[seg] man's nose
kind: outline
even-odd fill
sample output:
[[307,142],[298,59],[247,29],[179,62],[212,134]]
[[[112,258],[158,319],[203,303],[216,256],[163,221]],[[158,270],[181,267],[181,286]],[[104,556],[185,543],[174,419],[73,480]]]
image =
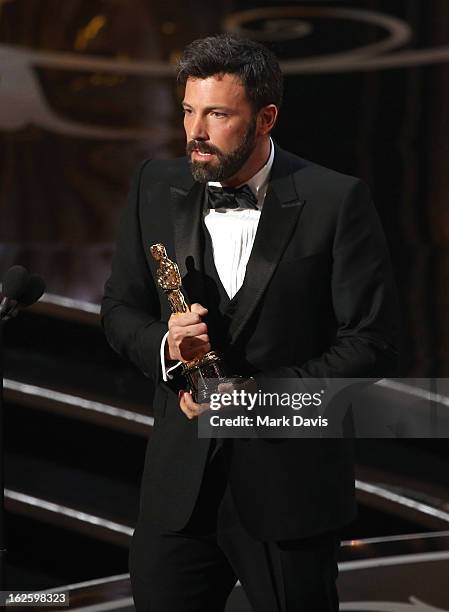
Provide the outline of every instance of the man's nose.
[[190,140],[208,140],[208,134],[204,120],[200,116],[192,122],[190,132]]

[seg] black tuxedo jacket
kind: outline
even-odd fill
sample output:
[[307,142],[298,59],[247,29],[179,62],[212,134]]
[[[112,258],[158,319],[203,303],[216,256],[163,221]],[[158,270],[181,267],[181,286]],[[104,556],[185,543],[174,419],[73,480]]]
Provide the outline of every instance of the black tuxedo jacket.
[[[229,328],[224,354],[237,372],[263,378],[270,377],[381,377],[391,374],[396,358],[396,316],[394,284],[384,236],[367,186],[358,179],[335,172],[288,153],[276,146],[272,173],[246,275]],[[163,161],[146,161],[135,176],[128,202],[121,219],[117,247],[102,306],[102,322],[110,346],[137,365],[156,384],[153,405],[155,421],[147,450],[142,484],[140,521],[154,521],[169,530],[181,529],[189,519],[197,497],[207,459],[210,440],[197,438],[197,421],[187,419],[179,408],[176,385],[163,383],[160,362],[160,346],[170,313],[166,297],[155,283],[156,264],[148,251],[153,242],[165,244],[169,257],[178,263],[189,300],[205,305],[201,247],[204,186],[193,179],[186,158]],[[330,439],[288,439],[282,440],[242,439],[225,441],[224,449],[229,481],[238,513],[249,533],[262,540],[282,540],[302,537],[340,527],[355,516],[353,463],[349,441]]]

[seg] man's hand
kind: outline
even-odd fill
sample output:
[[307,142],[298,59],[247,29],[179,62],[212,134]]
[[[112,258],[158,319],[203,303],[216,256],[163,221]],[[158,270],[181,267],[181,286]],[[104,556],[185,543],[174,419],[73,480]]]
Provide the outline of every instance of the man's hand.
[[186,416],[190,419],[197,417],[204,412],[209,409],[209,403],[201,404],[195,403],[193,400],[192,395],[189,391],[181,390],[179,393],[180,407]]
[[207,309],[197,303],[191,305],[191,312],[179,314],[172,314],[168,322],[169,333],[167,338],[166,351],[166,356],[169,360],[186,362],[202,356],[211,350],[208,333],[207,326],[201,319],[207,315]]

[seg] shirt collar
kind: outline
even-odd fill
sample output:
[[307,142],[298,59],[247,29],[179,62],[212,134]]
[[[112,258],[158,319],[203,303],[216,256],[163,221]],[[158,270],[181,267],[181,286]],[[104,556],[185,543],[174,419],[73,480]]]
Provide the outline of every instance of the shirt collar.
[[[266,191],[267,186],[269,181],[269,177],[274,159],[274,144],[270,136],[270,153],[267,161],[263,167],[254,175],[249,180],[242,184],[247,184],[257,199],[258,201],[258,206],[261,207]],[[213,186],[222,187],[221,182],[210,181],[206,184]]]

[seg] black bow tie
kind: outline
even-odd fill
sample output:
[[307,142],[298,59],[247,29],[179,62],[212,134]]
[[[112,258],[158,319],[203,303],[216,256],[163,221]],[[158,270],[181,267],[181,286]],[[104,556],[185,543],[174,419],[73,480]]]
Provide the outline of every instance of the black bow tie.
[[208,207],[211,209],[223,208],[230,209],[242,208],[258,210],[257,203],[257,199],[249,187],[246,184],[238,188],[209,186],[207,187],[208,199]]

